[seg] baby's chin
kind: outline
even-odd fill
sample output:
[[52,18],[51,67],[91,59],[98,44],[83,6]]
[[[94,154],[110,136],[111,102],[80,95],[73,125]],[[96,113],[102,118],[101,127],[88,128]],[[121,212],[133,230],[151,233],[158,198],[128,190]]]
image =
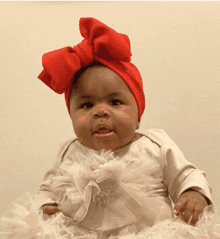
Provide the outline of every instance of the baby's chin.
[[110,140],[93,140],[89,141],[79,140],[81,143],[82,144],[88,148],[95,150],[104,150],[109,151],[109,150],[113,151],[121,148],[137,140],[136,135],[135,133],[132,137],[125,139]]
[[112,143],[108,144],[110,143],[106,144],[100,143],[93,146],[94,151],[95,150],[103,150],[107,151],[111,150],[112,151],[116,149],[120,148],[120,146],[118,146],[114,143]]
[[107,143],[101,143],[87,144],[84,142],[82,142],[80,141],[81,144],[88,148],[95,150],[103,150],[107,151],[111,150],[112,151],[116,149],[123,147],[119,145],[118,146],[115,142]]

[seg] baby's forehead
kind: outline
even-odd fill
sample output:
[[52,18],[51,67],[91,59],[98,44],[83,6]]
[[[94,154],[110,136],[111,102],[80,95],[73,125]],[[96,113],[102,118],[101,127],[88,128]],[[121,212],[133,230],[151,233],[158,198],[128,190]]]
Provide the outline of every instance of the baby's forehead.
[[115,97],[122,98],[129,98],[133,96],[127,93],[129,92],[121,91],[116,91],[114,92],[108,92],[104,94],[102,93],[104,92],[99,92],[99,94],[95,94],[91,92],[92,93],[80,93],[74,92],[72,95],[72,96],[76,101],[83,100],[89,100],[93,99],[97,100],[102,99],[117,98]]
[[104,92],[113,92],[111,93],[123,91],[126,92],[130,92],[130,90],[125,82],[117,73],[106,67],[101,66],[94,66],[96,67],[91,67],[89,68],[81,74],[78,78],[73,81],[72,89],[73,93],[86,94],[92,92],[92,93],[97,92],[97,93]]

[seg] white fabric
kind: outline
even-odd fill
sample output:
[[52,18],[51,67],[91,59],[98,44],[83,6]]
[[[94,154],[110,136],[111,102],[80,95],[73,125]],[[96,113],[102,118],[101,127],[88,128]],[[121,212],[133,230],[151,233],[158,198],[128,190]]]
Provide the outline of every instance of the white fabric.
[[[137,164],[143,162],[150,167],[155,168],[155,172],[149,175],[153,184],[146,184],[142,185],[141,189],[143,193],[148,193],[163,209],[163,213],[158,213],[161,215],[151,214],[151,220],[150,224],[154,224],[158,220],[162,220],[172,218],[172,206],[170,198],[172,199],[174,203],[177,201],[179,196],[188,188],[193,188],[207,197],[212,204],[211,189],[205,177],[205,172],[201,171],[194,165],[186,160],[182,152],[163,130],[155,129],[150,129],[144,132],[138,131],[143,137],[132,143],[114,151],[114,157],[118,157],[119,160],[127,165],[127,170],[129,170],[128,165]],[[80,167],[87,167],[86,156],[92,153],[99,155],[101,154],[101,150],[96,150],[90,149],[81,144],[77,139],[73,139],[64,144],[59,155],[58,159],[55,163],[53,168],[46,173],[44,180],[40,187],[39,193],[45,197],[45,203],[60,203],[59,189],[68,187],[68,181],[60,186],[55,193],[54,189],[58,183],[54,178],[58,176],[70,175],[74,178],[77,171],[70,170],[72,166],[77,164]],[[61,209],[66,211],[66,213],[70,212],[71,205],[70,199],[68,203],[66,201],[65,208]],[[88,212],[89,202],[86,207],[85,215]],[[79,195],[85,193],[78,188]],[[84,159],[82,156],[78,155],[84,155]],[[143,211],[145,206],[143,206]],[[148,206],[148,211],[150,214]]]

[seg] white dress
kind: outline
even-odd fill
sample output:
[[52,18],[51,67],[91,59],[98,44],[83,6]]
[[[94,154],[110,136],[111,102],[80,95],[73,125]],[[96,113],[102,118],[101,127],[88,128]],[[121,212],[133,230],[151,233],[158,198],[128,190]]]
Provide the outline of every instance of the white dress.
[[[219,218],[213,212],[214,208],[210,192],[210,187],[205,178],[205,172],[199,170],[192,164],[187,161],[181,151],[163,130],[152,129],[145,132],[137,132],[143,135],[140,139],[113,152],[96,151],[83,146],[77,139],[71,140],[64,145],[53,168],[46,173],[43,183],[41,184],[38,197],[29,197],[29,205],[15,204],[12,218],[4,217],[0,221],[0,238],[17,238],[18,234],[22,238],[59,238],[158,238],[220,238]],[[171,198],[175,204],[180,195],[188,188],[192,188],[204,195],[210,203],[200,220],[195,227],[190,226],[173,217]],[[50,216],[43,215],[42,211],[38,210],[40,206],[49,203],[56,203],[61,210],[70,217],[66,217],[61,213]],[[24,228],[16,226],[21,220]]]

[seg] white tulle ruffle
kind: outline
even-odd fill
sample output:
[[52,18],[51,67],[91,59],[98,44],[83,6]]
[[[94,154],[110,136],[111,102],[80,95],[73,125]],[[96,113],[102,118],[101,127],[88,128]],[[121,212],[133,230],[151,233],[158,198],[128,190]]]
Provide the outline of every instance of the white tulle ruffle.
[[[195,228],[183,222],[178,218],[172,218],[168,215],[171,210],[168,204],[162,204],[153,193],[155,192],[154,188],[160,187],[161,180],[157,175],[159,174],[160,166],[153,163],[149,160],[147,164],[145,159],[142,160],[140,154],[140,161],[132,162],[126,162],[113,157],[112,152],[104,152],[100,155],[96,154],[92,154],[87,157],[79,154],[74,163],[69,166],[67,171],[61,175],[52,178],[50,192],[57,196],[60,209],[70,217],[65,217],[62,212],[49,216],[44,214],[40,206],[45,203],[45,198],[40,195],[31,195],[28,192],[11,204],[0,219],[0,239],[97,239],[112,238],[129,239],[133,238],[144,239],[148,238],[151,239],[215,239],[220,238],[220,218],[212,212],[212,206],[207,207],[201,216]],[[163,217],[168,219],[164,220]]]
[[[84,239],[82,238],[91,239],[98,239],[100,235],[97,233],[74,226],[69,226],[69,222],[70,218],[65,217],[62,213],[58,213],[52,216],[44,217],[42,212],[38,208],[41,202],[41,198],[37,195],[32,197],[28,192],[24,196],[19,198],[18,202],[12,203],[11,206],[0,219],[0,239]],[[153,227],[148,227],[137,234],[132,233],[127,235],[123,235],[116,237],[119,239],[163,239],[220,239],[220,217],[213,213],[209,205],[204,211],[195,227],[193,227],[181,221],[177,218],[167,220],[157,223]],[[114,238],[110,236],[109,238]]]

